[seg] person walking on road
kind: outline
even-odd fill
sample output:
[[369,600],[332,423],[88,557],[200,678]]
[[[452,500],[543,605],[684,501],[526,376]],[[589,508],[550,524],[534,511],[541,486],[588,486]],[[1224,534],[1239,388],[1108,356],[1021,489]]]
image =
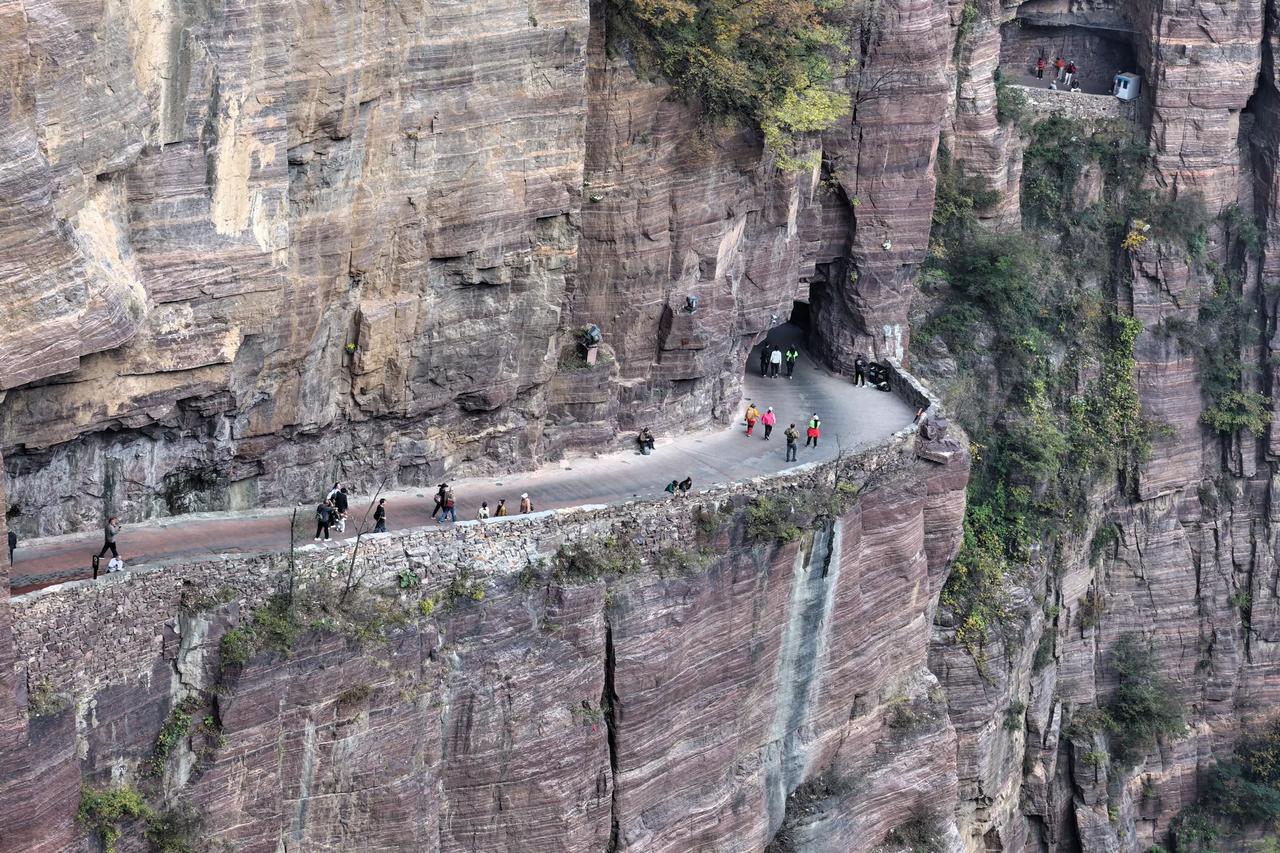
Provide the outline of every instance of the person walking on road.
[[444,506],[444,497],[449,488],[447,483],[441,482],[438,486],[438,490],[434,498],[435,505],[432,512],[431,517],[435,518],[437,514],[443,510]]
[[786,377],[789,379],[793,378],[794,371],[799,354],[797,349],[792,344],[786,351],[784,356],[786,367]]
[[527,492],[522,494],[519,509],[521,514],[527,514],[533,512],[533,504]]
[[748,407],[745,413],[746,433],[748,437],[752,436],[754,427],[760,416],[760,412],[753,402]]
[[771,344],[766,343],[761,350],[759,361],[760,371],[761,377],[766,377],[768,366],[772,348]]
[[760,421],[764,427],[764,440],[769,440],[773,428],[776,422],[776,416],[770,406],[761,417]]
[[791,423],[784,433],[786,440],[786,462],[796,461],[798,449],[798,432],[794,423]]
[[385,498],[379,499],[379,501],[374,513],[375,527],[373,532],[378,533],[387,532],[386,521]]
[[862,353],[858,353],[854,362],[854,374],[853,385],[865,386],[866,382],[866,377],[867,363]]
[[17,534],[12,530],[8,530],[7,540],[10,565],[13,566],[14,562],[14,553],[18,543],[18,539]]
[[820,434],[821,423],[817,413],[814,413],[808,424],[807,431],[807,435],[806,448],[812,445],[815,449],[818,445],[818,441]]
[[334,511],[330,500],[324,500],[316,507],[316,516],[317,526],[314,541],[328,540],[330,537],[330,527],[332,523],[334,515]]
[[482,502],[482,503],[477,516],[481,520],[490,518],[490,514],[487,502]]
[[498,502],[494,512],[494,517],[504,517],[509,515],[508,511],[505,505],[505,499],[500,499]]
[[348,497],[345,486],[341,486],[334,494],[332,499],[335,510],[335,522],[339,533],[345,532],[345,526],[349,504]]
[[783,358],[783,351],[779,348],[774,348],[771,353],[770,358],[770,378],[778,378],[782,366]]
[[457,520],[454,494],[451,488],[447,488],[443,495],[442,510],[440,516],[437,520],[438,524],[442,523],[447,519],[456,522]]
[[[97,556],[100,558],[104,556],[109,549],[113,558],[119,558],[116,542],[116,537],[119,532],[120,528],[119,522],[117,517],[111,516],[104,527],[104,543]],[[16,539],[14,541],[16,545]]]

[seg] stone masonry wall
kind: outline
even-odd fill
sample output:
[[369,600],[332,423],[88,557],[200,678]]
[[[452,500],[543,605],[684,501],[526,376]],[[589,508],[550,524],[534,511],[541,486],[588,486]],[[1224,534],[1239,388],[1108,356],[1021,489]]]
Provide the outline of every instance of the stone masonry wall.
[[[953,840],[958,832],[943,805],[955,799],[955,736],[925,658],[937,595],[960,539],[968,458],[941,466],[915,458],[909,429],[884,448],[782,477],[739,482],[690,497],[548,513],[374,536],[363,543],[357,565],[363,589],[412,613],[466,571],[469,595],[364,638],[311,623],[285,652],[262,650],[240,664],[223,661],[221,638],[287,579],[284,555],[155,567],[19,596],[13,604],[19,680],[75,701],[29,719],[25,750],[48,772],[42,839],[49,850],[89,849],[73,819],[80,786],[135,785],[156,803],[188,802],[204,818],[204,834],[240,851],[441,850],[739,851],[764,849],[775,836],[794,850],[871,850],[893,829],[927,811]],[[625,536],[643,556],[635,569],[581,577],[556,575],[542,563],[566,543],[615,543]],[[790,542],[753,532],[742,511],[755,498],[770,499],[806,528]],[[344,570],[350,550],[307,547],[297,552],[299,587]],[[194,701],[193,725],[156,764],[157,733]],[[399,591],[396,575],[409,568],[422,578],[421,589]],[[0,796],[31,780],[0,772]],[[122,850],[141,842],[141,827],[126,826]]]

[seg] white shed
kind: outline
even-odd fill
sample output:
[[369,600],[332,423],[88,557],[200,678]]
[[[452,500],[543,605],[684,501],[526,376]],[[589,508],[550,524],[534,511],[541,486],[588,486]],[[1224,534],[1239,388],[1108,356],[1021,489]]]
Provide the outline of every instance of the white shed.
[[1113,88],[1113,95],[1122,100],[1130,101],[1137,98],[1140,90],[1141,78],[1138,74],[1126,73],[1117,73],[1114,79]]

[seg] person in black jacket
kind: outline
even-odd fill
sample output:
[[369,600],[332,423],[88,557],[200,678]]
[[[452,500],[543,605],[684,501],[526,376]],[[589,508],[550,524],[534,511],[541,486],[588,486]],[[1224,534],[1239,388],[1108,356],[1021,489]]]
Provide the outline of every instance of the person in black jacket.
[[335,494],[333,498],[335,521],[339,532],[345,532],[345,525],[349,503],[347,492],[344,485]]
[[385,498],[379,499],[379,501],[374,513],[375,524],[374,533],[387,532],[386,521]]
[[856,357],[854,363],[854,377],[853,384],[863,386],[866,384],[866,376],[867,362],[860,352]]
[[17,546],[18,538],[16,534],[13,530],[9,530],[7,538],[8,542],[9,559],[12,567],[14,561],[14,552]]
[[329,530],[334,518],[334,510],[330,501],[326,500],[317,506],[316,511],[317,528],[314,541],[321,541],[323,535],[324,541],[330,538]]

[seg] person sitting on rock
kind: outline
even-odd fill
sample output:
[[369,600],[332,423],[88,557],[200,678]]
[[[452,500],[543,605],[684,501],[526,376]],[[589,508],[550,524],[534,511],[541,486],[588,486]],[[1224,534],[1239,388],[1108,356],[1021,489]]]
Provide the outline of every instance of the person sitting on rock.
[[648,455],[653,451],[655,444],[655,439],[648,427],[645,427],[640,430],[637,440],[640,450],[643,455]]

